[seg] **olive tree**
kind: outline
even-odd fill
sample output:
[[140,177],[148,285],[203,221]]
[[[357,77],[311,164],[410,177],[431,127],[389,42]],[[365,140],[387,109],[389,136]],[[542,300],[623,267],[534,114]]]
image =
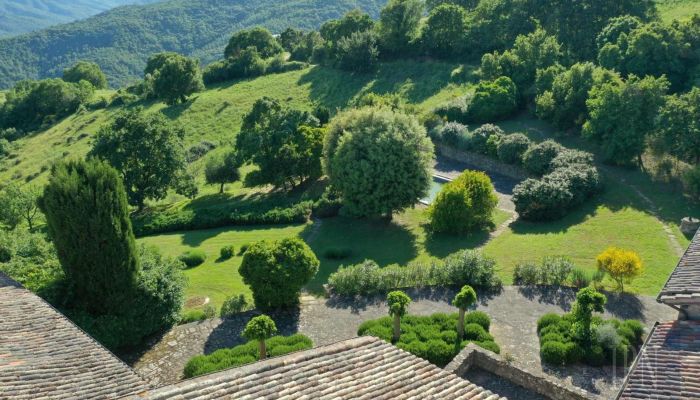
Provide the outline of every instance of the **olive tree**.
[[476,293],[472,287],[468,285],[464,285],[459,292],[453,300],[452,305],[459,309],[458,336],[461,340],[464,335],[464,326],[465,316],[466,310],[470,307],[476,302],[477,298]]
[[305,285],[317,274],[320,262],[308,245],[300,239],[294,238],[289,238],[278,241],[261,241],[252,245],[246,250],[239,270],[244,282],[251,287],[256,306],[261,309],[269,309],[289,307],[297,304],[301,289]]
[[258,341],[259,349],[259,359],[262,360],[267,357],[266,343],[265,341],[277,333],[277,328],[273,320],[268,315],[261,315],[251,319],[247,324],[242,333],[243,337],[249,340],[254,340]]
[[324,146],[324,164],[332,183],[342,196],[343,204],[348,212],[356,216],[376,216],[383,215],[390,218],[393,213],[415,205],[417,201],[426,195],[431,181],[431,169],[433,157],[433,146],[424,129],[415,117],[385,108],[378,109],[364,108],[345,112],[332,120]]
[[400,336],[400,320],[407,312],[407,307],[411,302],[411,298],[402,291],[393,291],[388,294],[387,301],[389,308],[389,315],[394,317],[393,330],[393,341],[395,342],[399,340]]
[[223,153],[217,153],[210,156],[207,161],[205,167],[205,177],[207,184],[215,185],[216,184],[220,185],[220,193],[224,193],[224,185],[227,183],[231,183],[239,180],[240,178],[239,168],[241,164],[240,160],[235,150],[230,150]]

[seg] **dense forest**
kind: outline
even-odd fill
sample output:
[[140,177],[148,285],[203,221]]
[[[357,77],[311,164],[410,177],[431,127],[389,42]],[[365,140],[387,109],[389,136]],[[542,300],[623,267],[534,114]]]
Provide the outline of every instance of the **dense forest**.
[[376,17],[384,2],[380,0],[295,0],[281,3],[275,0],[264,0],[253,2],[242,0],[172,0],[143,6],[121,7],[85,20],[55,27],[29,34],[0,40],[0,88],[6,88],[21,80],[60,76],[62,70],[81,60],[93,61],[99,64],[107,76],[111,86],[122,86],[141,74],[149,55],[161,51],[174,51],[200,58],[204,64],[219,57],[231,33],[248,27],[263,26],[277,33],[290,26],[305,29],[316,28],[329,19],[337,18],[353,8],[359,8]]
[[39,30],[50,26],[74,21],[90,17],[99,13],[124,5],[152,3],[159,0],[72,0],[68,2],[61,0],[3,0],[0,4],[0,36],[11,36]]

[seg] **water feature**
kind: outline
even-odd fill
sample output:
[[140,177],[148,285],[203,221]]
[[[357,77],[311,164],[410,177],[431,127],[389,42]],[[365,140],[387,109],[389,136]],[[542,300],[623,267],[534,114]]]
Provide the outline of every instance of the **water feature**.
[[435,175],[434,174],[429,191],[428,196],[420,200],[420,202],[427,205],[432,203],[435,199],[442,188],[446,183],[450,182],[450,179]]

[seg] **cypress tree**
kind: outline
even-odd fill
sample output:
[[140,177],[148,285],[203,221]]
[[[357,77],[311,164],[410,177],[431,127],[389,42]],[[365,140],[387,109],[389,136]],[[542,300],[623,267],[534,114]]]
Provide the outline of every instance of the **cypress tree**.
[[58,256],[72,291],[73,304],[95,314],[117,313],[134,292],[139,265],[135,249],[135,240],[128,214],[128,205],[124,186],[116,170],[103,162],[95,160],[85,161],[66,161],[55,166],[40,202],[41,209],[45,213],[49,232],[54,241]]

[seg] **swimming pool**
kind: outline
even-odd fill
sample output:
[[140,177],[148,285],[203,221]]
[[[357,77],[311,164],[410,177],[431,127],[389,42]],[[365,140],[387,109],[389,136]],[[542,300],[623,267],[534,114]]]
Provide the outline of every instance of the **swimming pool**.
[[428,205],[432,203],[435,199],[442,188],[446,183],[451,181],[447,178],[435,175],[434,174],[429,191],[428,196],[420,200],[421,203]]

